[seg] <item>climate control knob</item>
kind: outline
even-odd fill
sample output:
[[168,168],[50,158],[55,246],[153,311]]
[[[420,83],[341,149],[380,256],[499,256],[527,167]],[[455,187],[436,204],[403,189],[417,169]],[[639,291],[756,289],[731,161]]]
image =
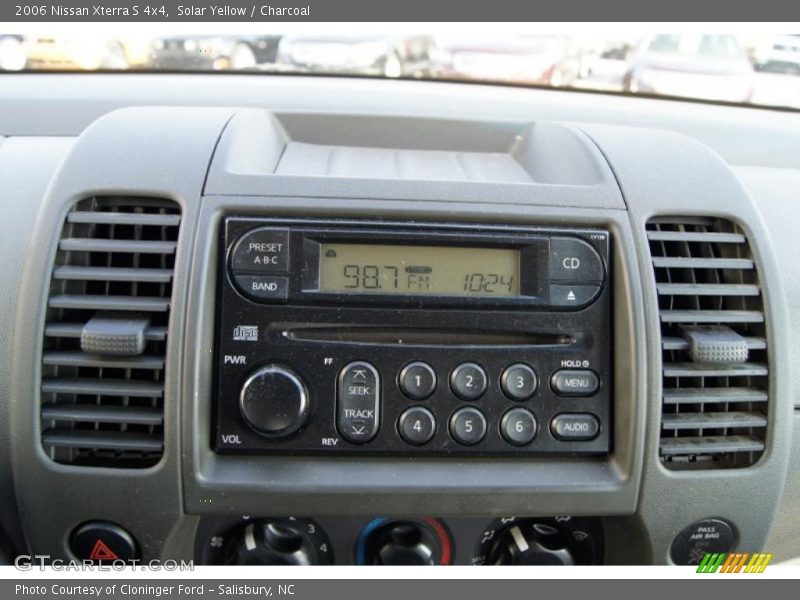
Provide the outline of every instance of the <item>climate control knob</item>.
[[283,437],[292,434],[305,424],[309,413],[309,397],[307,389],[301,378],[290,369],[277,365],[269,365],[259,369],[250,375],[242,387],[240,394],[240,409],[243,418],[252,428],[262,435],[269,437]]
[[602,558],[602,531],[598,519],[565,517],[545,518],[528,518],[506,517],[493,522],[482,534],[472,560],[473,565],[588,565],[601,563]]
[[452,544],[449,534],[440,520],[428,517],[420,520],[403,520],[391,521],[384,518],[375,519],[366,526],[359,539],[356,551],[356,563],[362,565],[450,565],[452,554]]
[[208,533],[202,559],[203,564],[246,565],[320,565],[332,564],[333,558],[329,540],[324,532],[314,520],[290,517],[282,518],[246,519],[244,523],[233,524],[222,522]]
[[538,524],[534,527],[522,527],[518,525],[514,525],[500,532],[497,539],[489,552],[487,563],[497,565],[575,565],[575,559],[569,547],[556,539],[560,536],[558,530],[548,525]]

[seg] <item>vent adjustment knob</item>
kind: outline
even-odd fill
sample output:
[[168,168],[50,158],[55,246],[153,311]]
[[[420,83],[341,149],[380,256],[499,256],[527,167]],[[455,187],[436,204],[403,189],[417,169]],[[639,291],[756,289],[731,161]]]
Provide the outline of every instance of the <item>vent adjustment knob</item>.
[[277,365],[269,365],[259,369],[250,375],[243,385],[240,395],[240,408],[242,416],[247,423],[260,434],[269,437],[285,437],[295,432],[305,424],[309,413],[309,397],[307,389],[301,378],[290,369]]

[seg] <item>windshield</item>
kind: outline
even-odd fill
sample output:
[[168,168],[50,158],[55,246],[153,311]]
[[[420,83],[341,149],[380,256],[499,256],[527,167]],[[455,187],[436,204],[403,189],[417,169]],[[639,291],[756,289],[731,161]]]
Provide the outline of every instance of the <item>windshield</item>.
[[492,35],[456,34],[438,35],[260,34],[191,35],[186,33],[105,37],[56,35],[44,31],[40,33],[0,33],[0,71],[108,71],[201,72],[249,71],[264,74],[344,75],[511,84],[683,98],[800,109],[800,34],[764,35],[702,34],[697,33],[642,35]]
[[747,57],[735,36],[729,35],[655,35],[646,50],[654,52],[683,55],[689,57],[705,57],[735,60],[743,60]]

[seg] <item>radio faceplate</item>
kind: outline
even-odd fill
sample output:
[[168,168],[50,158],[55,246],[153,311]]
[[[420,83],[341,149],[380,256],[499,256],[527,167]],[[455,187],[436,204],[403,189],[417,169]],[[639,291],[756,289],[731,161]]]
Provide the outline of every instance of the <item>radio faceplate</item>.
[[212,445],[218,453],[457,455],[605,454],[610,450],[612,374],[609,232],[596,229],[482,227],[334,221],[299,221],[228,217],[222,228],[217,322],[216,399]]

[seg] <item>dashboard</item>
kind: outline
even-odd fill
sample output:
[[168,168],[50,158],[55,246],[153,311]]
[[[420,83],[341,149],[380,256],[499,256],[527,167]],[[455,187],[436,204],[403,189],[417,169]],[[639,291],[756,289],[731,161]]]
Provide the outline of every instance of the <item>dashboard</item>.
[[697,564],[705,552],[763,551],[789,561],[800,556],[800,371],[798,367],[800,272],[795,259],[800,208],[800,115],[792,112],[501,86],[296,76],[111,74],[69,75],[7,74],[0,89],[0,436],[0,546],[10,562],[18,553],[91,560],[172,558],[219,564]]

